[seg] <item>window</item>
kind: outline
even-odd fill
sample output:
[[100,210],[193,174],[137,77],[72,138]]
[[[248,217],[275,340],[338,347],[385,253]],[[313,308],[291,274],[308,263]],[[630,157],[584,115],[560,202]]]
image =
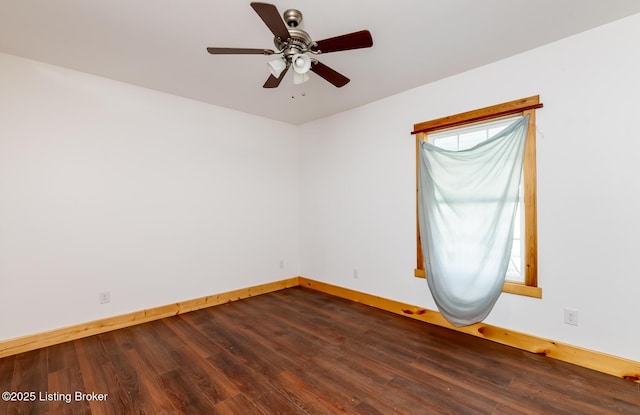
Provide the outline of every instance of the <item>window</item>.
[[[503,290],[505,292],[541,298],[542,291],[537,282],[537,235],[535,138],[536,140],[535,109],[542,107],[538,95],[518,100],[413,125],[416,138],[416,161],[417,159],[420,140],[427,140],[437,146],[456,151],[471,147],[491,137],[514,121],[518,117],[529,115],[529,125],[524,157],[523,177],[521,188],[521,200],[516,219],[521,226],[516,226],[510,264]],[[417,226],[417,266],[415,272],[416,277],[426,278],[419,231]],[[416,219],[417,217],[417,198],[416,200]]]

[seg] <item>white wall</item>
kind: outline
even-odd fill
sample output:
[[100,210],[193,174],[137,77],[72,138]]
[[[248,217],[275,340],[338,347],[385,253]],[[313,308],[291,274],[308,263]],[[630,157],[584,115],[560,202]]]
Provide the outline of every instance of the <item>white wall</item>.
[[[0,53],[0,340],[295,276],[299,274],[298,173],[298,144],[292,126]],[[99,305],[99,291],[111,291],[111,304]],[[284,259],[284,270],[278,265]]]
[[[412,277],[415,264],[415,138],[409,134],[415,123],[540,93],[545,108],[538,110],[538,155],[539,282],[543,289],[543,300],[503,294],[486,322],[506,328],[640,361],[638,318],[640,283],[636,251],[640,244],[640,162],[640,136],[635,125],[640,111],[640,77],[640,14],[575,36],[348,112],[302,126],[301,168],[303,185],[301,194],[302,276],[433,309],[436,309],[424,280]],[[579,327],[563,325],[563,307],[579,309]],[[359,270],[359,278],[353,279],[353,269]]]

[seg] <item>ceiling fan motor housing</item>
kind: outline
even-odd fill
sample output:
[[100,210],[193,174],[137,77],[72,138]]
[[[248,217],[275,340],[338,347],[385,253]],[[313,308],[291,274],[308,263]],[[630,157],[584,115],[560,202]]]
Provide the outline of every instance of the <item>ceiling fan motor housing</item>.
[[288,28],[290,39],[288,40],[282,40],[276,36],[274,39],[274,44],[278,50],[282,50],[285,57],[290,57],[296,54],[304,53],[309,51],[314,42],[306,31],[294,28]]
[[274,37],[274,44],[279,51],[282,51],[284,57],[289,63],[294,55],[301,54],[308,52],[314,43],[310,36],[306,31],[297,28],[300,24],[303,17],[301,12],[296,9],[288,9],[283,14],[283,19],[288,27],[289,39],[280,39],[278,36]]

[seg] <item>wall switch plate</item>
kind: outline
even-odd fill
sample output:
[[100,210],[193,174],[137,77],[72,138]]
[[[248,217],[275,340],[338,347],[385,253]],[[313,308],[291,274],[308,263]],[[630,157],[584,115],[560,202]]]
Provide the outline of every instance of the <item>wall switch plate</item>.
[[105,304],[110,302],[110,292],[108,291],[104,291],[106,292],[100,292],[99,295],[99,300],[100,304]]
[[564,311],[564,323],[567,324],[571,325],[578,326],[578,310],[565,308]]

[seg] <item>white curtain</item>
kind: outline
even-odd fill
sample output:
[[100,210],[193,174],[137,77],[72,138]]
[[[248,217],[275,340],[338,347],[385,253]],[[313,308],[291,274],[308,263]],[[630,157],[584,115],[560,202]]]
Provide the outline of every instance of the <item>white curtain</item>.
[[421,142],[419,161],[419,181],[418,200],[420,233],[428,285],[439,310],[449,322],[457,326],[469,325],[483,320],[491,311],[501,292],[510,257],[515,214],[517,207],[529,116],[519,119],[493,137],[467,150],[452,151],[439,148],[427,142]]

